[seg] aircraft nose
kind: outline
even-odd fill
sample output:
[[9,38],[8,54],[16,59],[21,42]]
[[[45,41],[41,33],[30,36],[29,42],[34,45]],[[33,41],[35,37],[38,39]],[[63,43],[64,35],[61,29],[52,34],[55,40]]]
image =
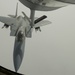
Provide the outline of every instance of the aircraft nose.
[[15,58],[14,63],[16,73],[17,72],[19,68],[21,63],[21,59],[19,55]]
[[25,39],[22,40],[24,41],[20,41],[20,42],[16,40],[18,39],[15,39],[14,51],[13,55],[14,67],[16,72],[17,72],[21,65],[23,59],[24,53],[25,41]]

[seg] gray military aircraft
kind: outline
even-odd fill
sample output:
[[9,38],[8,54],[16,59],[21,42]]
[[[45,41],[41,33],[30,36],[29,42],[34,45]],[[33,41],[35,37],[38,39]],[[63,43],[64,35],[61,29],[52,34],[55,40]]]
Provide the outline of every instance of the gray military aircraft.
[[9,15],[9,17],[6,17],[0,16],[0,21],[4,23],[4,26],[1,28],[5,28],[3,27],[8,28],[10,25],[10,29],[11,33],[10,31],[10,36],[15,36],[15,40],[14,49],[13,58],[15,70],[17,72],[22,62],[24,54],[25,42],[25,38],[31,38],[32,36],[32,32],[34,28],[37,32],[38,30],[41,31],[40,26],[42,26],[47,25],[52,23],[49,21],[43,19],[48,18],[46,17],[48,16],[44,15],[38,18],[35,18],[35,10],[40,11],[50,11],[55,10],[68,5],[70,4],[74,4],[75,2],[75,0],[19,0],[21,3],[29,8],[30,8],[31,12],[30,14],[30,18],[23,12],[22,12],[24,16],[25,17],[19,16],[17,16],[18,7],[18,3],[16,9],[16,14],[14,15]]

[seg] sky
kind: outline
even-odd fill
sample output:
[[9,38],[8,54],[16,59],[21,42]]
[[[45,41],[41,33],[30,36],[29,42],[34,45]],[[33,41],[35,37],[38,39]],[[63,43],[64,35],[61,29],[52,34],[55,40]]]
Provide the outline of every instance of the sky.
[[[32,38],[26,38],[25,52],[24,56],[23,61],[20,68],[18,72],[27,75],[75,75],[75,15],[75,5],[69,5],[71,6],[64,7],[57,10],[45,12],[41,11],[36,11],[36,17],[39,17],[43,15],[47,15],[49,17],[46,19],[52,22],[52,24],[45,26],[41,27],[42,32],[35,32],[35,30],[33,31]],[[1,28],[3,25],[4,24],[0,22],[0,65],[5,67],[9,69],[14,71],[13,60],[13,55],[14,41],[15,37],[11,37],[10,34],[10,29],[1,29]],[[22,15],[23,16],[21,12],[24,11],[29,17],[30,13],[30,10],[19,2],[18,1],[19,0],[0,0],[0,16],[6,16],[6,18],[9,14],[14,15],[15,13],[16,6],[17,2],[19,3],[19,6],[18,15]]]

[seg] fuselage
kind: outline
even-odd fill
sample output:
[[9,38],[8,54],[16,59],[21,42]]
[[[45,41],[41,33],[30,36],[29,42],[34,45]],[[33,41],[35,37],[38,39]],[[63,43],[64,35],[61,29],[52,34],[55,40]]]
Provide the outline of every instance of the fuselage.
[[16,36],[19,32],[23,32],[26,37],[31,37],[31,27],[29,21],[25,18],[27,17],[18,16],[20,17],[15,18],[15,20],[14,25],[13,23],[10,27],[11,33],[10,31],[10,36]]

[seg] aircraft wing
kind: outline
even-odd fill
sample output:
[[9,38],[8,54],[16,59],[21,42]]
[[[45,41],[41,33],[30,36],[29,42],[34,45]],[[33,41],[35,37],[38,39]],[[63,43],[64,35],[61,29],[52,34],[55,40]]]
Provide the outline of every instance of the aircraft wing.
[[47,20],[43,20],[39,22],[34,25],[34,28],[47,25],[50,24],[51,24],[51,22]]
[[4,17],[0,16],[0,20],[3,24],[4,23],[8,25],[12,25],[15,21],[15,18]]
[[[65,4],[65,0],[64,1],[63,3],[62,1],[64,0],[19,0],[22,4],[33,10],[46,11],[51,11],[68,5],[71,3],[66,3]],[[70,0],[70,1],[71,1],[72,0]]]

